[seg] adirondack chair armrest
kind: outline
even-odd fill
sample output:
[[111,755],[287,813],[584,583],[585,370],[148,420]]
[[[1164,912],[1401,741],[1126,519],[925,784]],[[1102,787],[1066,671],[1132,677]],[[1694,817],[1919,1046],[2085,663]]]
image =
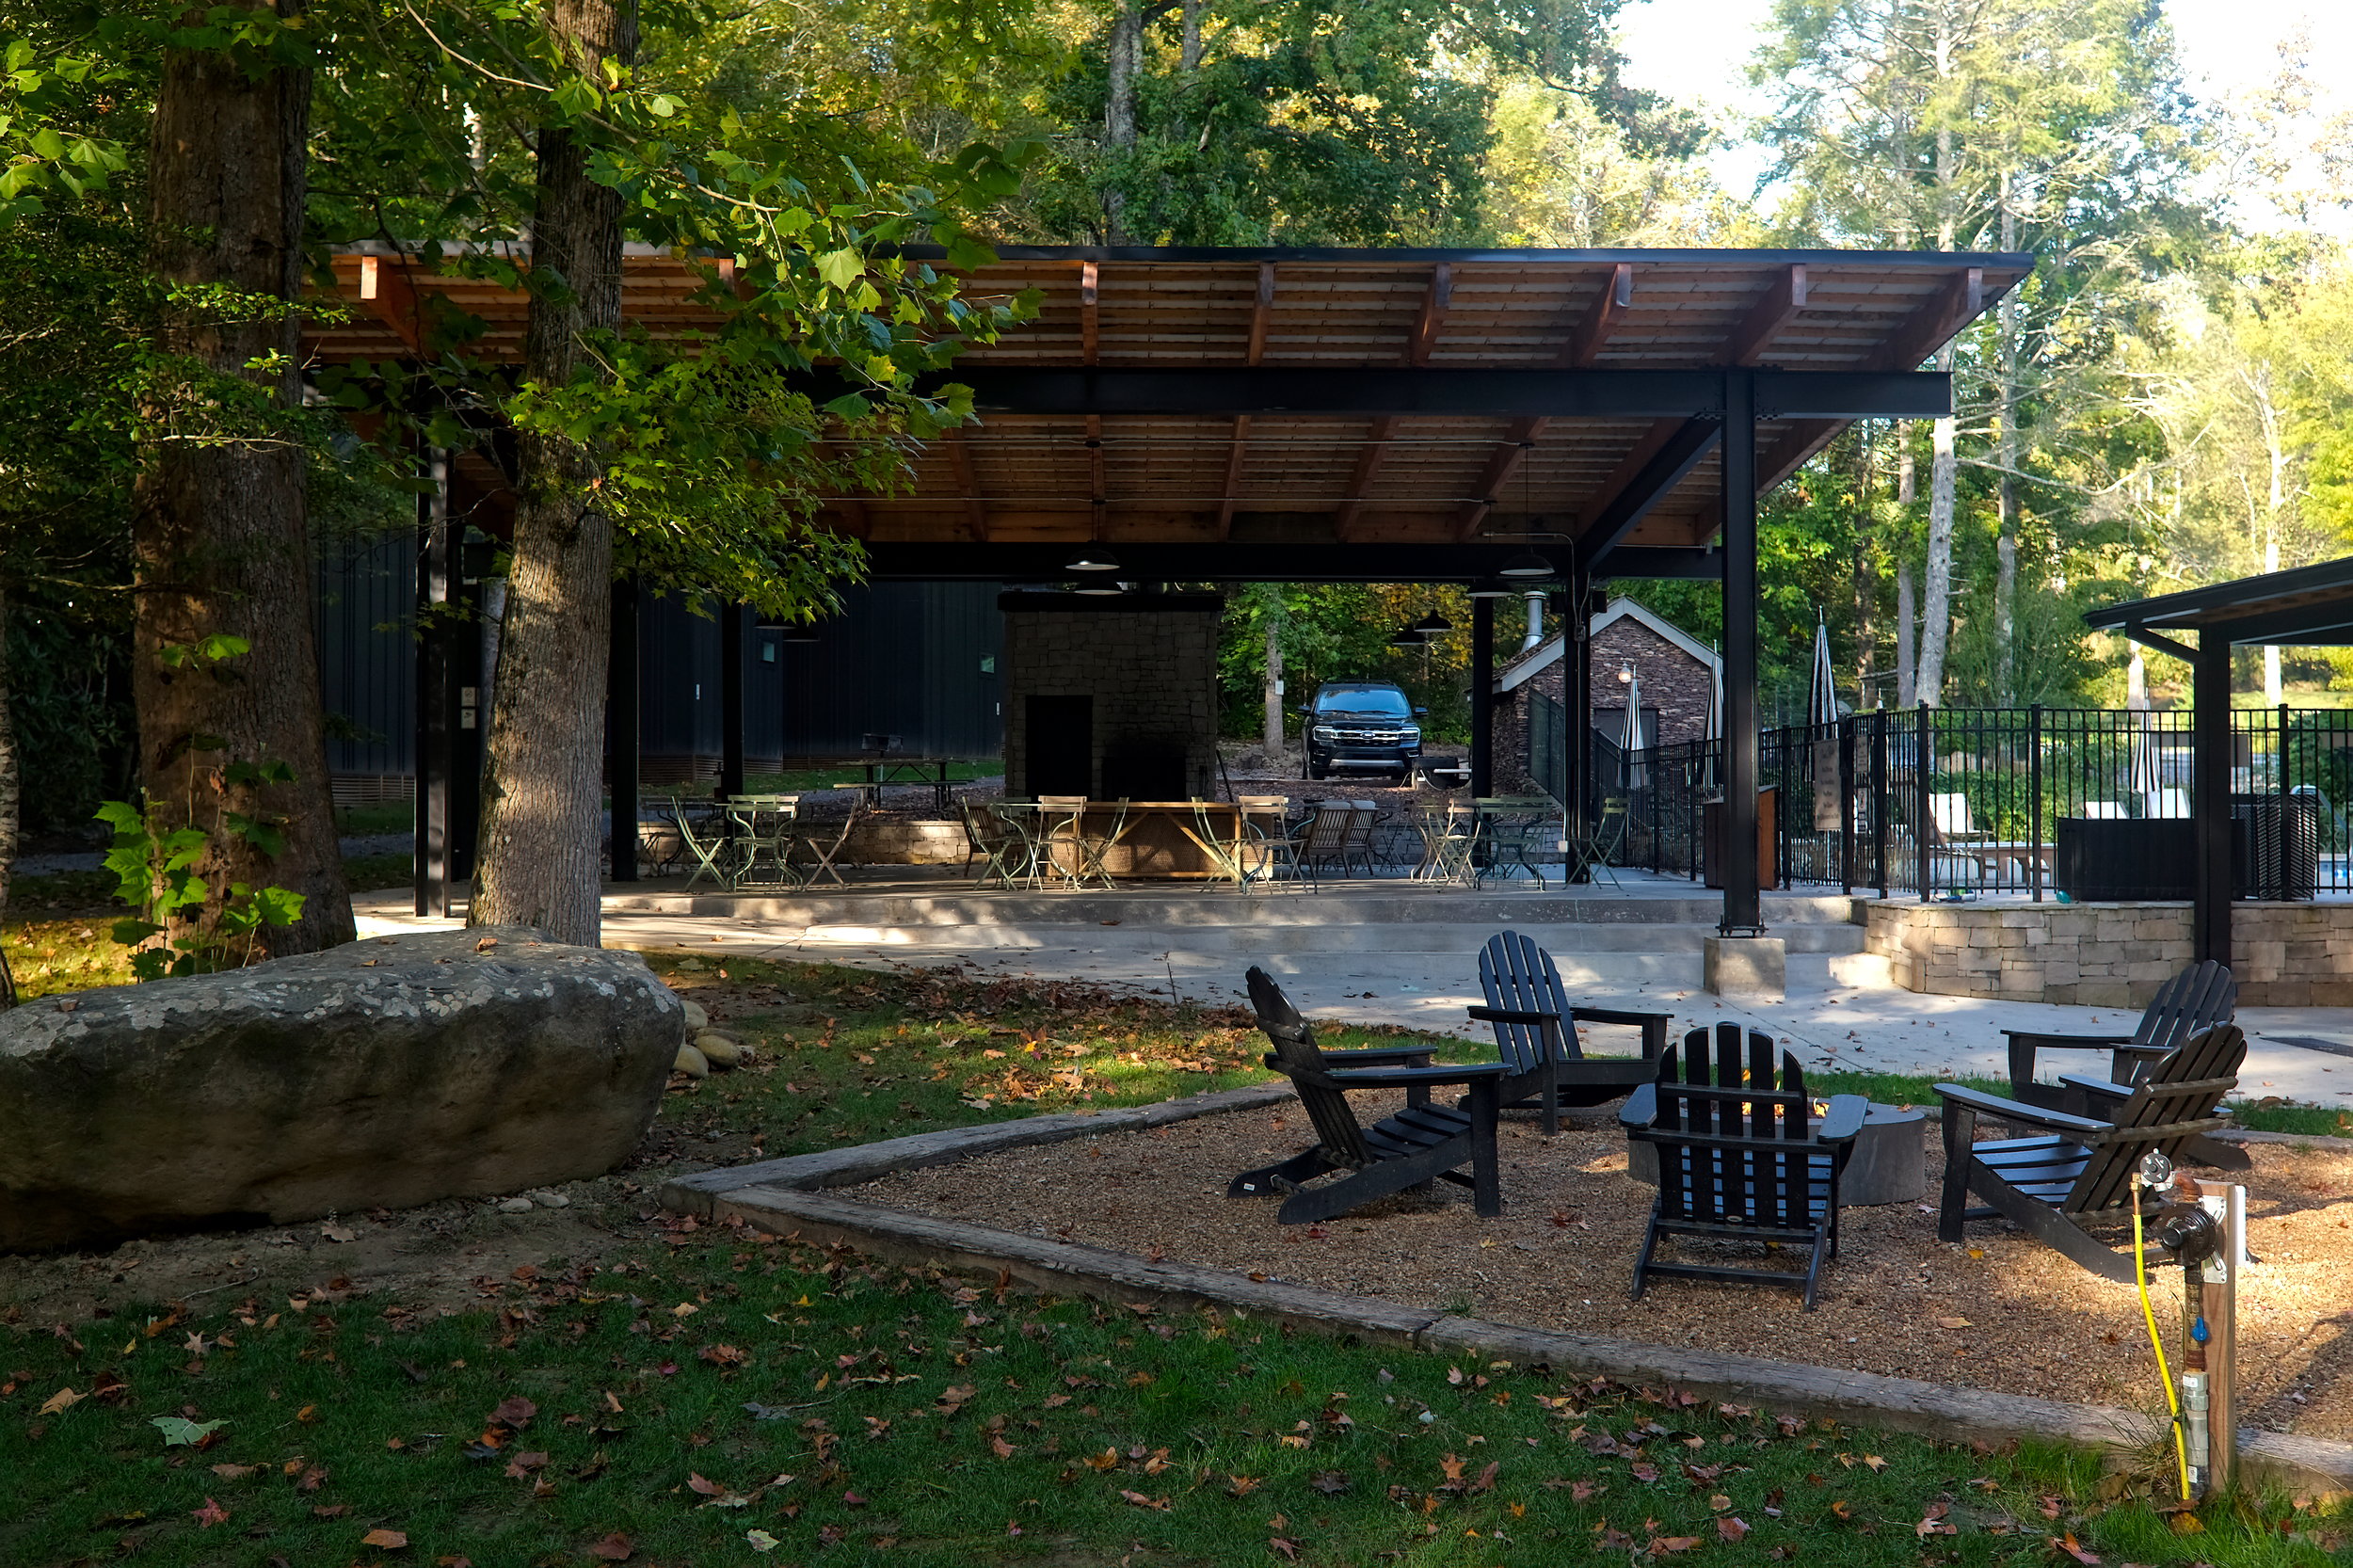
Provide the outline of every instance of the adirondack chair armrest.
[[2000,1032],[2015,1045],[2025,1044],[2034,1048],[2111,1049],[2131,1045],[2133,1038],[2130,1034],[2102,1035],[2058,1034],[2028,1030],[2005,1029]]
[[1622,1128],[1629,1129],[1648,1128],[1657,1118],[1657,1086],[1655,1082],[1639,1085],[1623,1104],[1619,1118]]
[[1515,1010],[1474,1006],[1466,1009],[1467,1016],[1471,1021],[1539,1026],[1548,1021],[1558,1025],[1562,1015],[1547,1010]]
[[1506,1064],[1498,1063],[1439,1065],[1424,1067],[1356,1068],[1333,1072],[1328,1075],[1336,1083],[1353,1088],[1412,1087],[1417,1085],[1465,1084],[1504,1078],[1511,1070]]
[[1374,1048],[1341,1050],[1325,1049],[1321,1052],[1325,1062],[1337,1065],[1369,1066],[1384,1064],[1399,1064],[1417,1066],[1430,1064],[1429,1060],[1434,1053],[1435,1048],[1428,1046],[1414,1047]]
[[2071,1113],[2084,1114],[2098,1111],[2108,1111],[2131,1097],[2136,1086],[2085,1074],[2062,1074],[2057,1082],[2066,1094],[2067,1107]]
[[1842,1094],[1832,1097],[1817,1135],[1823,1143],[1836,1144],[1849,1142],[1860,1134],[1869,1109],[1869,1101],[1863,1095]]
[[1579,1006],[1569,1009],[1569,1018],[1577,1023],[1594,1023],[1633,1027],[1641,1030],[1641,1060],[1655,1060],[1663,1052],[1673,1016],[1670,1013]]
[[1947,1105],[1962,1107],[2007,1123],[2034,1127],[2056,1132],[2091,1134],[2106,1130],[2112,1124],[2036,1107],[1951,1083],[1935,1084],[1935,1091]]

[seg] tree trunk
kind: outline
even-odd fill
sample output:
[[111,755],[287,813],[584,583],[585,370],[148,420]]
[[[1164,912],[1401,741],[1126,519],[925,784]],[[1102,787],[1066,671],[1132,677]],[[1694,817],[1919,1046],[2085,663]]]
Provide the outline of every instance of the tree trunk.
[[[1283,680],[1284,670],[1280,635],[1282,625],[1278,598],[1276,611],[1268,617],[1266,632],[1266,668],[1263,690],[1264,723],[1263,728],[1264,748],[1271,760],[1282,753],[1285,740]],[[1282,590],[1277,586],[1271,590],[1278,596]]]
[[[1996,639],[1995,701],[2001,706],[2018,703],[2015,627],[2017,560],[2020,529],[2019,468],[2021,445],[2016,420],[2019,360],[2017,289],[2006,293],[1998,308],[2000,385],[1997,389],[1998,531],[1995,598]],[[2013,182],[2006,175],[2002,185],[2000,225],[2002,248],[2009,252],[2018,248],[2018,222],[2013,200]]]
[[[1908,559],[1901,559],[1897,568],[1897,706],[1910,709],[1916,701],[1916,667],[1917,609],[1912,568]],[[1898,454],[1897,500],[1905,516],[1908,533],[1911,508],[1916,501],[1916,459],[1908,429],[1903,435]],[[1902,548],[1908,552],[1909,539]]]
[[[1144,20],[1141,0],[1122,0],[1114,16],[1108,45],[1105,139],[1115,177],[1125,173],[1123,154],[1132,150],[1137,143],[1137,82],[1142,63]],[[1103,198],[1106,219],[1105,243],[1113,247],[1129,243],[1124,220],[1125,196],[1117,187],[1107,185]]]
[[[1941,704],[1950,624],[1951,574],[1957,464],[1955,445],[1956,420],[1948,416],[1933,422],[1929,511],[1923,614],[1916,672],[1917,700],[1935,707]],[[1940,358],[1941,367],[1949,371],[1953,353],[1949,346]]]
[[[230,883],[284,887],[306,896],[302,915],[292,926],[262,929],[257,949],[272,954],[311,952],[351,940],[356,933],[338,847],[323,741],[302,453],[283,439],[213,443],[166,438],[148,447],[135,489],[132,540],[136,596],[132,667],[142,778],[168,830],[193,823],[214,838],[198,870],[214,890],[206,904],[175,922],[174,936],[217,922]],[[290,302],[300,296],[310,73],[286,70],[250,75],[225,53],[173,49],[165,55],[152,123],[150,189],[151,269],[158,283]],[[296,318],[219,320],[200,306],[167,304],[159,333],[161,350],[214,376],[268,376],[267,392],[289,409],[298,398]],[[277,822],[285,840],[276,856],[217,828],[227,811]],[[292,783],[229,783],[229,765],[272,763],[292,769]],[[250,652],[217,663],[179,653],[222,635],[246,639]],[[292,16],[301,0],[234,0],[240,8]],[[187,424],[190,413],[159,406],[150,411],[160,425]],[[275,360],[274,370],[248,371],[254,360]]]
[[[21,762],[15,744],[10,707],[10,672],[8,655],[8,603],[4,587],[0,589],[0,918],[6,915],[20,824]],[[8,997],[0,994],[0,1006],[7,1006]]]
[[[600,471],[594,453],[553,434],[526,430],[519,441],[520,473],[512,557],[481,789],[482,819],[470,924],[535,924],[560,941],[593,947],[600,942],[601,759],[613,570],[613,530],[591,488]],[[583,347],[584,335],[619,327],[622,245],[620,195],[587,177],[587,148],[569,129],[550,123],[539,130],[532,256],[534,273],[565,280],[564,292],[532,291],[524,348],[524,383],[554,388],[595,371]],[[573,69],[596,76],[607,62],[631,64],[639,40],[635,0],[552,0],[545,25]]]

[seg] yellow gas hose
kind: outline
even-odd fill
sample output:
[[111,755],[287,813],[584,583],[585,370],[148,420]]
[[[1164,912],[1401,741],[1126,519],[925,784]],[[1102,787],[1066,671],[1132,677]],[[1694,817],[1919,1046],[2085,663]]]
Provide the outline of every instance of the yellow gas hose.
[[2168,1367],[2150,1296],[2143,1249],[2142,1219],[2138,1190],[2136,1185],[2132,1208],[2136,1273],[2140,1303],[2171,1416],[2171,1432],[2176,1451],[2181,1493],[2184,1501],[2194,1501],[2186,1456],[2186,1447],[2179,1398]]

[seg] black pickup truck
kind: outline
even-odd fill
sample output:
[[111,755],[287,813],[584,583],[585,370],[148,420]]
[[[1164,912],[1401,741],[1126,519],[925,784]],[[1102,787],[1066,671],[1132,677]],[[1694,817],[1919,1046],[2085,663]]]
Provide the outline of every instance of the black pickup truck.
[[1305,775],[1319,781],[1337,772],[1386,772],[1402,780],[1410,776],[1421,754],[1421,732],[1417,721],[1427,710],[1411,706],[1401,688],[1385,682],[1348,681],[1321,684],[1309,705],[1299,710],[1305,721]]

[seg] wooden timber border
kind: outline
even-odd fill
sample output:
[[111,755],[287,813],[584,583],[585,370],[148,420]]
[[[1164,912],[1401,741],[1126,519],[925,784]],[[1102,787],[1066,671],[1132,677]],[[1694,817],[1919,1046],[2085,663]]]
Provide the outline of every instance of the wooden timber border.
[[[1048,1115],[913,1135],[687,1176],[664,1184],[663,1206],[705,1220],[741,1220],[760,1229],[817,1243],[842,1243],[880,1258],[1010,1277],[1023,1287],[1056,1295],[1224,1310],[1331,1336],[1667,1387],[1709,1400],[1760,1403],[1773,1410],[1910,1432],[1945,1443],[2051,1440],[2126,1452],[2159,1442],[2163,1426],[2138,1410],[2069,1403],[1803,1364],[1497,1323],[1384,1301],[934,1218],[822,1192],[996,1150],[1132,1130],[1291,1100],[1289,1084],[1267,1084],[1135,1107]],[[2307,1496],[2353,1495],[2353,1444],[2242,1427],[2237,1458],[2253,1475]]]

